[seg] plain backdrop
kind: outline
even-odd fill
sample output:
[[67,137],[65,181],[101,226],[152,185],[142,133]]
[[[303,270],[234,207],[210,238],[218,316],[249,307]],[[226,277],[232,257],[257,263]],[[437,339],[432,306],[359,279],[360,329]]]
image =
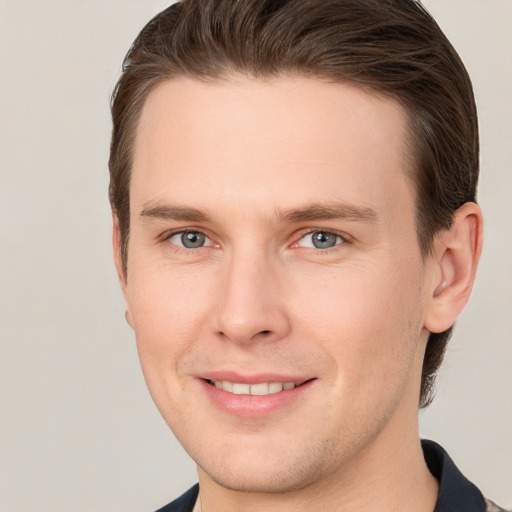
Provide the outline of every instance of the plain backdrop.
[[[195,468],[167,428],[149,397],[139,368],[133,334],[124,322],[124,309],[111,259],[107,161],[110,132],[109,97],[126,51],[145,21],[168,5],[165,0],[0,0],[0,497],[0,511],[79,512],[152,511],[195,483]],[[485,249],[472,300],[458,323],[439,381],[438,395],[433,405],[421,415],[421,435],[443,443],[464,473],[489,496],[503,505],[512,506],[512,335],[512,199],[512,0],[428,0],[424,1],[461,54],[473,78],[481,121],[482,173],[479,199],[486,217]]]

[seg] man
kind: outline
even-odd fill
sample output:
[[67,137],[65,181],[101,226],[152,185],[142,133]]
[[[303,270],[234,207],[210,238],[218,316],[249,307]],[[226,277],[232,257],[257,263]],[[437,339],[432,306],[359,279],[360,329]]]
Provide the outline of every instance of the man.
[[470,80],[456,52],[423,7],[413,0],[183,0],[156,16],[142,31],[127,55],[112,103],[114,125],[110,161],[115,260],[126,303],[126,319],[134,329],[144,375],[157,408],[198,467],[199,484],[161,511],[200,511],[410,510],[432,512],[500,510],[460,474],[441,446],[418,439],[418,409],[431,403],[435,376],[453,325],[469,298],[482,246],[482,214],[475,201],[478,172],[478,127]]

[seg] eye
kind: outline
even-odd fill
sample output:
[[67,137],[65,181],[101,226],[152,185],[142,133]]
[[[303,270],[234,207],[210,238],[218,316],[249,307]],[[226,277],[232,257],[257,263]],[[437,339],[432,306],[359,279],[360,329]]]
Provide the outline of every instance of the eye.
[[177,246],[189,249],[199,248],[212,245],[211,241],[204,233],[197,231],[184,231],[173,234],[169,237],[168,241]]
[[306,234],[299,240],[298,245],[302,247],[317,249],[328,249],[340,245],[344,242],[343,238],[338,234],[326,231],[315,231]]

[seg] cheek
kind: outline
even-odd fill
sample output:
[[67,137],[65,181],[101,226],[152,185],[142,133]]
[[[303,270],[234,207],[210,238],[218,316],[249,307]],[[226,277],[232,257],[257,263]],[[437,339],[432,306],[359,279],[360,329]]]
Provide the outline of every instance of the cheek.
[[[312,279],[303,289],[302,317],[307,320],[301,326],[309,331],[304,336],[316,339],[324,351],[330,354],[337,367],[336,372],[339,386],[372,387],[377,391],[388,383],[396,386],[398,380],[404,379],[412,363],[421,329],[422,310],[421,305],[421,288],[417,269],[413,270],[399,264],[381,265],[366,265],[364,269],[355,267],[335,273],[327,280]],[[306,290],[315,289],[315,293],[307,295]]]
[[177,364],[183,356],[189,352],[194,342],[200,339],[207,323],[211,289],[204,276],[200,278],[192,272],[174,272],[168,271],[151,272],[147,270],[139,273],[135,270],[130,277],[130,291],[128,299],[136,334],[138,351],[145,374],[151,370],[161,371],[177,370]]
[[142,370],[148,389],[158,409],[173,431],[172,419],[187,414],[187,404],[178,398],[185,394],[188,380],[183,362],[193,357],[197,340],[201,339],[208,320],[207,305],[211,293],[203,278],[202,284],[191,272],[178,274],[169,270],[165,271],[151,272],[147,268],[138,273],[133,265],[133,271],[130,276],[128,300],[132,315],[139,357]]

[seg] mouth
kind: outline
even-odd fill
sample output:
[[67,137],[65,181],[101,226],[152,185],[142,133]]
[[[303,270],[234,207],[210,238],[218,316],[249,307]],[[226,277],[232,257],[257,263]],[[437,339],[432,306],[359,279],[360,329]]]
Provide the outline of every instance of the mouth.
[[289,407],[296,407],[303,402],[299,398],[308,396],[317,381],[316,377],[303,380],[299,377],[271,375],[245,376],[229,372],[219,372],[218,375],[203,376],[199,380],[211,404],[232,416],[250,418],[263,418],[280,411],[290,411]]
[[227,381],[222,381],[206,379],[205,380],[208,384],[218,389],[237,395],[241,395],[264,396],[279,393],[283,391],[290,390],[303,385],[309,381],[289,382],[265,382],[252,384]]

